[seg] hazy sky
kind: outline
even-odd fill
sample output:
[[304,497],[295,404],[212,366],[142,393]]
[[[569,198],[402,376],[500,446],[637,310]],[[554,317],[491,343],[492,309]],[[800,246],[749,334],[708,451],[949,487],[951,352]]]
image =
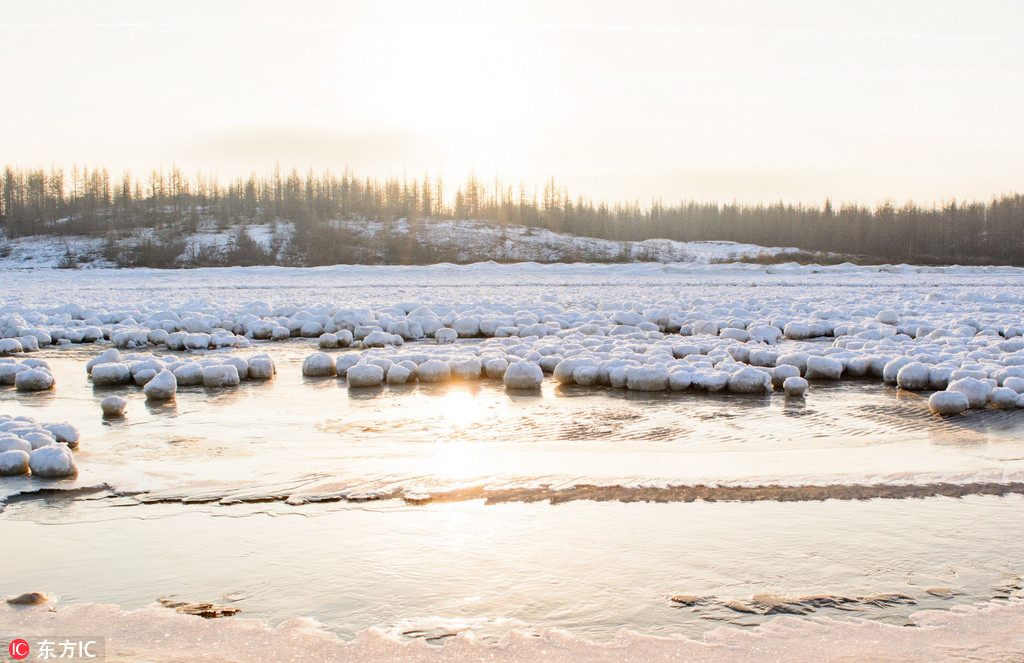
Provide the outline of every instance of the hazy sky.
[[480,177],[539,183],[552,174],[572,191],[600,199],[650,199],[861,201],[968,198],[1024,189],[1024,2],[763,0],[631,2],[572,0],[540,2],[304,2],[17,2],[0,0],[0,57],[5,64],[0,91],[0,163],[31,165],[101,164],[142,173],[161,163],[231,175],[289,167],[341,170],[346,165],[365,175],[442,173],[452,182],[474,169]]

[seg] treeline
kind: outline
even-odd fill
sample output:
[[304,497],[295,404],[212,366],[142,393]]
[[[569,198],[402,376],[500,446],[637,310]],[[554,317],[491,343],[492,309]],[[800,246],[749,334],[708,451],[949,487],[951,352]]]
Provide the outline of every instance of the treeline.
[[[296,228],[287,255],[265,252],[254,260],[312,264],[372,260],[391,262],[430,260],[437,256],[415,255],[416,233],[429,232],[431,220],[457,218],[548,229],[556,232],[622,241],[663,238],[681,241],[722,240],[852,255],[871,261],[933,263],[1024,264],[1024,195],[1004,195],[986,202],[951,202],[930,207],[885,203],[872,208],[854,204],[814,206],[782,203],[752,205],[686,202],[672,205],[657,201],[645,206],[636,202],[611,205],[571,194],[552,179],[540,190],[471,176],[452,191],[442,177],[365,179],[347,170],[340,174],[291,171],[227,180],[201,173],[187,177],[176,165],[139,178],[127,173],[112,179],[106,168],[40,169],[5,168],[0,186],[0,226],[8,237],[42,234],[103,236],[115,240],[149,227],[171,237],[196,230],[204,220],[225,228],[242,223],[292,222]],[[332,220],[367,219],[386,223],[405,218],[414,232],[394,240],[409,250],[396,250],[387,237],[379,237],[380,251],[352,251],[352,238]]]

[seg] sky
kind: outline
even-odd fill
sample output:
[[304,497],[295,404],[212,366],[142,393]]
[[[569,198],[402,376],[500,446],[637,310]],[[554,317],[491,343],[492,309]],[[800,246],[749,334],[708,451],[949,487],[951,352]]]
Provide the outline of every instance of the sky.
[[536,187],[552,176],[572,193],[609,201],[722,201],[859,202],[964,200],[1024,189],[1024,2],[984,1],[683,0],[616,2],[585,0],[493,2],[265,2],[246,0],[154,2],[0,1],[0,58],[7,64],[0,86],[0,165],[43,166],[97,165],[144,174],[162,164],[229,177],[282,169],[353,171],[371,176],[440,174],[451,183],[470,173]]

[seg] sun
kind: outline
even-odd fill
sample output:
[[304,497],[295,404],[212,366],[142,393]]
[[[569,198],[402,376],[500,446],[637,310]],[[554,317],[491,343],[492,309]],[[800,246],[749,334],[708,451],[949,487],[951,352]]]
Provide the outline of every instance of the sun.
[[458,169],[504,165],[510,155],[520,152],[535,134],[543,105],[537,102],[550,97],[539,64],[540,50],[527,33],[493,25],[455,24],[424,29],[418,26],[395,25],[376,33],[360,68],[358,86],[372,103],[375,124],[429,141],[437,147],[446,168]]

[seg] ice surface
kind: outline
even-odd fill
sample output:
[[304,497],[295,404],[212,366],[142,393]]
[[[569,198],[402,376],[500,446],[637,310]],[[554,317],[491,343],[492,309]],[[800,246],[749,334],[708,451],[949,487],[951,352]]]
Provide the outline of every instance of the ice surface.
[[287,660],[384,662],[388,663],[486,661],[515,663],[540,660],[555,663],[686,660],[696,663],[726,663],[772,661],[866,661],[912,663],[973,660],[1014,661],[1024,657],[1024,601],[1012,600],[942,611],[924,611],[912,614],[913,628],[863,620],[841,621],[826,617],[805,618],[785,615],[750,630],[721,627],[699,639],[651,637],[623,629],[615,642],[597,643],[559,631],[548,631],[539,635],[511,632],[498,642],[484,642],[467,633],[448,638],[440,647],[422,641],[402,642],[371,628],[349,642],[326,632],[313,620],[296,618],[273,627],[263,621],[241,618],[207,620],[156,607],[124,612],[110,605],[83,605],[23,608],[0,605],[0,628],[7,632],[52,636],[80,633],[104,634],[108,662],[146,660],[154,663],[229,660],[240,663]]

